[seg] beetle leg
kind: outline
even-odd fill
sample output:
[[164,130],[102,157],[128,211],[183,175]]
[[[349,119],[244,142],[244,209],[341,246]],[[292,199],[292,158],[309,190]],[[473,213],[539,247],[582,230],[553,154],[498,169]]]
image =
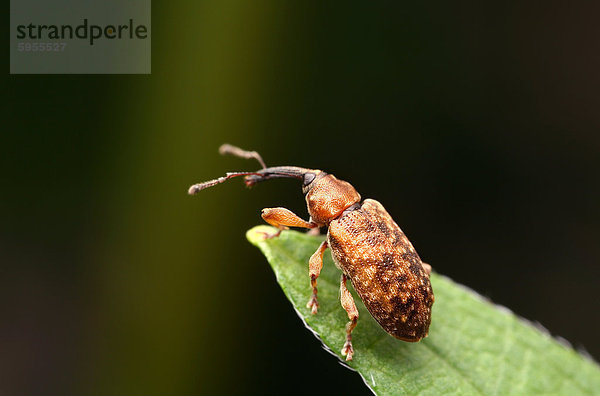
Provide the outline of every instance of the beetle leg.
[[321,270],[323,266],[323,254],[328,246],[327,241],[323,241],[315,253],[310,257],[309,264],[309,271],[310,281],[312,289],[312,295],[307,304],[307,308],[311,309],[311,314],[316,314],[318,310],[317,289],[317,279],[320,274]]
[[308,235],[314,236],[318,236],[320,235],[320,231],[318,227],[314,227],[316,228],[309,229],[307,232]]
[[277,232],[273,234],[264,234],[267,239],[279,236],[282,230],[286,230],[290,227],[315,228],[317,224],[303,220],[295,214],[289,210],[281,207],[276,208],[266,208],[262,210],[261,216],[266,222],[278,228]]
[[422,262],[422,266],[425,272],[428,276],[430,276],[432,269],[431,265],[428,264],[424,262]]
[[342,274],[340,285],[340,298],[342,306],[346,311],[350,320],[346,326],[346,341],[341,351],[341,355],[346,356],[346,361],[351,361],[354,353],[352,343],[352,337],[351,333],[357,324],[358,315],[358,311],[352,296],[349,291],[346,285],[347,278],[346,275]]

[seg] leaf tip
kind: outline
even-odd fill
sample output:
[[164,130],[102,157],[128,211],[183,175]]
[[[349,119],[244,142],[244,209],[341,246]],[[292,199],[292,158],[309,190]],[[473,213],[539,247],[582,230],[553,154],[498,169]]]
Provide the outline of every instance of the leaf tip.
[[246,232],[246,236],[249,242],[253,244],[253,245],[257,245],[265,240],[265,234],[272,234],[276,228],[264,225],[259,225],[250,229]]

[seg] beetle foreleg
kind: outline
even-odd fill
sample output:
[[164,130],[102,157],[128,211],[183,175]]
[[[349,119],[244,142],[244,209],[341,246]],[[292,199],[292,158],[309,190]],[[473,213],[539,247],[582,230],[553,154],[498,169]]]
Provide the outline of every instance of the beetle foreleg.
[[290,227],[315,228],[317,224],[303,220],[295,214],[289,210],[281,207],[276,208],[266,208],[262,210],[261,217],[268,223],[278,228],[278,232],[271,234],[265,234],[266,238],[271,238],[279,236],[282,230],[286,230]]
[[346,341],[341,351],[342,355],[346,357],[346,361],[352,360],[353,354],[352,336],[351,334],[353,330],[357,325],[358,313],[354,300],[346,285],[347,278],[343,273],[342,275],[340,285],[340,298],[342,306],[346,311],[350,320],[346,326]]
[[317,279],[320,274],[321,270],[323,266],[323,254],[328,246],[327,241],[323,241],[315,253],[311,257],[309,261],[309,273],[312,290],[312,295],[307,304],[307,308],[311,309],[311,314],[316,314],[318,310],[317,289]]

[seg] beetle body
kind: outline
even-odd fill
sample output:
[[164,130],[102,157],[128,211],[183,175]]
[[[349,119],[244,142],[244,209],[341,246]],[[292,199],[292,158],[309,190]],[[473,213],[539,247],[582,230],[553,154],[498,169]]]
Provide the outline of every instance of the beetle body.
[[370,313],[388,334],[405,341],[416,342],[427,335],[431,319],[431,308],[434,298],[428,275],[418,255],[407,238],[381,204],[377,200],[367,199],[357,208],[330,222],[328,233],[328,243],[335,263],[351,281],[353,286]]
[[431,318],[431,307],[434,301],[434,297],[429,278],[431,267],[423,263],[410,242],[382,205],[374,199],[362,199],[352,185],[320,170],[288,166],[267,168],[257,152],[248,152],[232,146],[225,145],[220,148],[221,153],[232,154],[246,158],[256,158],[264,168],[255,172],[241,172],[227,173],[225,177],[194,185],[187,191],[191,194],[242,175],[247,186],[275,178],[295,178],[302,181],[310,218],[307,222],[285,208],[264,208],[261,215],[265,221],[279,229],[277,233],[264,236],[271,239],[290,227],[316,228],[328,226],[327,238],[309,260],[309,275],[313,293],[307,305],[314,315],[318,312],[317,280],[323,264],[322,259],[324,251],[329,247],[335,264],[342,272],[340,287],[340,301],[350,320],[346,327],[346,341],[341,352],[350,361],[354,353],[351,333],[357,323],[358,311],[346,284],[348,278],[370,313],[386,332],[402,341],[415,342],[427,336]]

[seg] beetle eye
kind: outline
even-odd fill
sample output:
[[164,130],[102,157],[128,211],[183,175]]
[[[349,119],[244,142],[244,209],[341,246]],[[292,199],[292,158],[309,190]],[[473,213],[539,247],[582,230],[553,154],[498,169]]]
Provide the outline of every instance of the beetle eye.
[[311,173],[305,173],[303,177],[303,186],[305,187],[307,186],[315,179],[316,175],[317,174]]

